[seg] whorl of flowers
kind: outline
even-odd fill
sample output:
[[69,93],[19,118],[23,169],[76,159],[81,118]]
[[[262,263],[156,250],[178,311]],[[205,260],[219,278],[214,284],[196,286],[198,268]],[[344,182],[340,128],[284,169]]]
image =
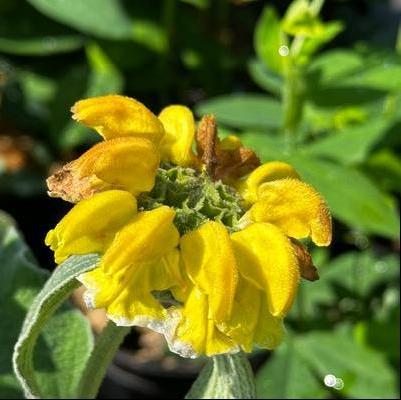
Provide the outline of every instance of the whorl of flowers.
[[106,309],[108,317],[118,325],[132,325],[145,326],[164,334],[171,350],[184,356],[213,355],[241,350],[250,352],[254,345],[271,350],[280,343],[283,333],[283,319],[293,303],[301,275],[310,280],[318,279],[307,249],[297,240],[309,238],[318,246],[327,246],[331,240],[331,220],[325,201],[312,187],[305,183],[290,165],[276,161],[261,165],[257,156],[233,135],[219,141],[213,116],[206,116],[196,125],[192,112],[184,106],[174,105],[165,108],[157,117],[141,103],[128,97],[110,95],[78,101],[71,110],[75,120],[97,131],[104,139],[48,179],[49,194],[77,204],[71,210],[46,237],[46,243],[54,251],[56,262],[61,263],[72,255],[98,253],[102,255],[101,262],[95,269],[80,276],[80,280],[86,288],[85,300],[89,307]]

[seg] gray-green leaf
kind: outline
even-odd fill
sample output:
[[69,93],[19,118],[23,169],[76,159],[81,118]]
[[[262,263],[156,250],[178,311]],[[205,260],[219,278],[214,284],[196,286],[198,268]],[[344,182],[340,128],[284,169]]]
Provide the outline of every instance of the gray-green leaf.
[[[69,397],[74,396],[80,375],[91,350],[92,343],[89,339],[90,333],[88,326],[78,335],[78,322],[60,318],[57,323],[53,321],[53,332],[48,338],[48,351],[53,352],[56,346],[62,354],[58,360],[60,365],[56,366],[64,371],[58,369],[53,387],[42,388],[46,383],[46,376],[38,377],[34,370],[39,368],[34,363],[34,351],[40,334],[46,323],[65,300],[70,296],[72,291],[79,285],[75,278],[82,273],[94,268],[100,259],[97,255],[72,256],[55,270],[33,302],[24,321],[21,332],[15,347],[13,358],[14,371],[24,391],[26,398],[39,398],[55,396]],[[80,335],[86,336],[86,340],[82,342]],[[60,344],[59,339],[64,339]],[[63,331],[67,334],[62,335]]]

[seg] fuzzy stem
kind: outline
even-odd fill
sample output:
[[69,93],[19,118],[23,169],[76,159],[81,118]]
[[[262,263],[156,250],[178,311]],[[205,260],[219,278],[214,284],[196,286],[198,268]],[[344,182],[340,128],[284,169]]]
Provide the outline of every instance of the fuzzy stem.
[[78,394],[77,398],[90,399],[95,398],[105,375],[107,369],[124,338],[130,332],[130,327],[121,327],[116,325],[110,320],[107,325],[103,330],[96,340],[94,348],[87,362],[85,370],[81,378],[78,388]]
[[218,355],[210,358],[185,398],[188,399],[252,399],[256,398],[256,392],[253,373],[247,357],[243,352],[231,354]]

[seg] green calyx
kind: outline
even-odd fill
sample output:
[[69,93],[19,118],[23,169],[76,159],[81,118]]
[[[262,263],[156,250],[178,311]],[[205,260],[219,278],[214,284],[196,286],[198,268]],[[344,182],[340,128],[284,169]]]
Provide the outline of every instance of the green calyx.
[[176,213],[174,222],[181,235],[198,227],[208,220],[213,220],[220,221],[231,231],[235,231],[239,220],[245,212],[240,204],[241,200],[238,194],[230,187],[224,184],[220,181],[214,182],[208,177],[206,173],[200,173],[191,168],[186,168],[167,163],[163,163],[159,168],[157,173],[154,187],[151,192],[141,194],[138,200],[138,205],[141,210],[150,210],[162,205],[166,205],[174,209]]

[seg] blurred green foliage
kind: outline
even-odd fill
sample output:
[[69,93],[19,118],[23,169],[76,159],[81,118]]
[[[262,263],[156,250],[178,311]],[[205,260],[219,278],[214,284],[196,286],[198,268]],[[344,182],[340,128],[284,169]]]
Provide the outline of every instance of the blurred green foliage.
[[[397,398],[399,394],[399,221],[398,200],[401,193],[401,44],[397,42],[396,10],[389,12],[390,2],[370,0],[324,0],[265,1],[155,0],[151,2],[108,0],[1,0],[0,8],[0,196],[29,199],[45,194],[44,180],[53,164],[69,160],[97,139],[95,134],[70,120],[69,108],[80,98],[110,93],[123,93],[138,98],[156,112],[169,103],[184,103],[194,108],[198,117],[206,113],[216,114],[221,134],[237,133],[245,144],[255,148],[263,161],[279,159],[293,164],[305,180],[317,188],[327,199],[335,221],[334,244],[329,250],[316,250],[314,259],[321,275],[319,283],[303,282],[295,305],[287,321],[287,340],[266,362],[257,376],[259,396],[267,398]],[[323,383],[329,373],[341,379],[342,385],[329,387]]]

